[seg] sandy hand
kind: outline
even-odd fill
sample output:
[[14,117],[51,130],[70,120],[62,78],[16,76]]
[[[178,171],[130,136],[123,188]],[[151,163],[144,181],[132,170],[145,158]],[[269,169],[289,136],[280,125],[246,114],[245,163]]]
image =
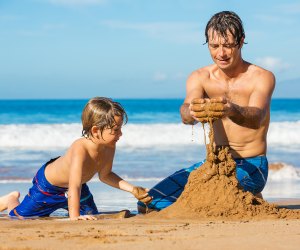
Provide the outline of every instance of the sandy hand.
[[149,196],[148,192],[149,190],[142,187],[137,186],[136,185],[133,189],[132,193],[135,197],[136,198],[140,201],[146,204],[150,203],[152,201],[152,197],[150,196]]
[[205,99],[201,98],[195,98],[197,99],[193,99],[190,106],[191,114],[196,120],[201,122],[204,123],[208,122],[210,120],[214,120],[212,121],[222,118],[225,114],[226,108],[225,104],[227,103],[226,99],[222,98],[214,98],[210,99],[206,98]]

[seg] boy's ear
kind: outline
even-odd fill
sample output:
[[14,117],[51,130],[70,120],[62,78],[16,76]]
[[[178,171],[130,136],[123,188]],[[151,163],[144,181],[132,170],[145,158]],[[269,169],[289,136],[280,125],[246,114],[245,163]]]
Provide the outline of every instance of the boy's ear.
[[92,136],[93,137],[99,139],[99,133],[98,135],[99,131],[99,128],[96,126],[92,126],[91,130]]

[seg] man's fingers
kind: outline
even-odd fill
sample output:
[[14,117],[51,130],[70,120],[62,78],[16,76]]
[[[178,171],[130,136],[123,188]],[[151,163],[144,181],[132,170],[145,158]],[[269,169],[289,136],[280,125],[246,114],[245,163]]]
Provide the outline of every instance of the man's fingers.
[[221,112],[214,112],[216,111],[212,112],[209,114],[209,117],[215,118],[219,118],[223,117],[225,113],[220,111]]
[[219,97],[215,98],[211,98],[210,101],[212,103],[223,103],[223,104],[227,103],[227,102],[226,98],[222,97]]
[[212,103],[221,103],[225,104],[227,103],[227,99],[224,97],[216,97],[214,98],[196,98],[191,101],[191,104],[197,104]]
[[196,112],[192,111],[194,112],[191,112],[191,115],[196,118],[200,118],[207,117],[207,112],[206,111]]
[[196,98],[192,100],[191,103],[192,104],[204,104],[205,103],[205,99],[201,98]]
[[225,109],[225,107],[223,103],[211,103],[211,104],[206,106],[206,110],[209,111],[224,111]]
[[201,111],[205,110],[205,106],[207,105],[203,104],[193,104],[192,106],[191,104],[190,110],[193,111]]
[[199,104],[195,104],[191,105],[190,110],[195,112],[210,111],[224,111],[225,109],[225,105],[223,103],[217,102],[213,102],[215,103],[209,102],[211,103]]

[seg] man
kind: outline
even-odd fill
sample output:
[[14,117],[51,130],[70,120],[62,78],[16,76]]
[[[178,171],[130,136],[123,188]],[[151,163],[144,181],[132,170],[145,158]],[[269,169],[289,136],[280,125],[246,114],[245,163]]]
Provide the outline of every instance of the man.
[[[228,145],[237,165],[237,179],[245,191],[249,191],[258,196],[265,186],[268,174],[268,162],[266,156],[267,144],[266,140],[270,117],[270,101],[275,85],[275,77],[271,72],[243,60],[241,51],[244,43],[245,35],[241,19],[234,12],[224,11],[214,15],[207,24],[205,31],[206,40],[210,54],[214,64],[199,69],[191,73],[186,83],[186,97],[180,111],[183,123],[188,124],[194,124],[198,122],[207,122],[208,113],[214,120],[213,126],[216,146]],[[201,166],[203,161],[189,168],[178,171],[161,182],[149,191],[149,195],[154,197],[149,207],[151,209],[160,210],[172,204],[180,195],[191,171]],[[142,213],[144,205],[140,204],[139,208]]]

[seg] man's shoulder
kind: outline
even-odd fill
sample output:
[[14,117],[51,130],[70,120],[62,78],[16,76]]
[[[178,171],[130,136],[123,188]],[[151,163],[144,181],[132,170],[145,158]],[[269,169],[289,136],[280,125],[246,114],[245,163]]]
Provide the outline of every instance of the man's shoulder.
[[205,79],[210,77],[213,65],[207,65],[209,66],[202,67],[195,70],[190,74],[189,78],[201,80],[201,79]]
[[249,67],[249,78],[250,76],[252,80],[253,78],[253,83],[260,88],[269,89],[271,90],[274,89],[276,80],[274,74],[270,71],[262,67],[258,66],[254,64],[251,64]]
[[262,67],[255,64],[250,64],[249,68],[249,72],[252,72],[250,73],[257,77],[269,77],[274,78],[274,74],[270,71]]

